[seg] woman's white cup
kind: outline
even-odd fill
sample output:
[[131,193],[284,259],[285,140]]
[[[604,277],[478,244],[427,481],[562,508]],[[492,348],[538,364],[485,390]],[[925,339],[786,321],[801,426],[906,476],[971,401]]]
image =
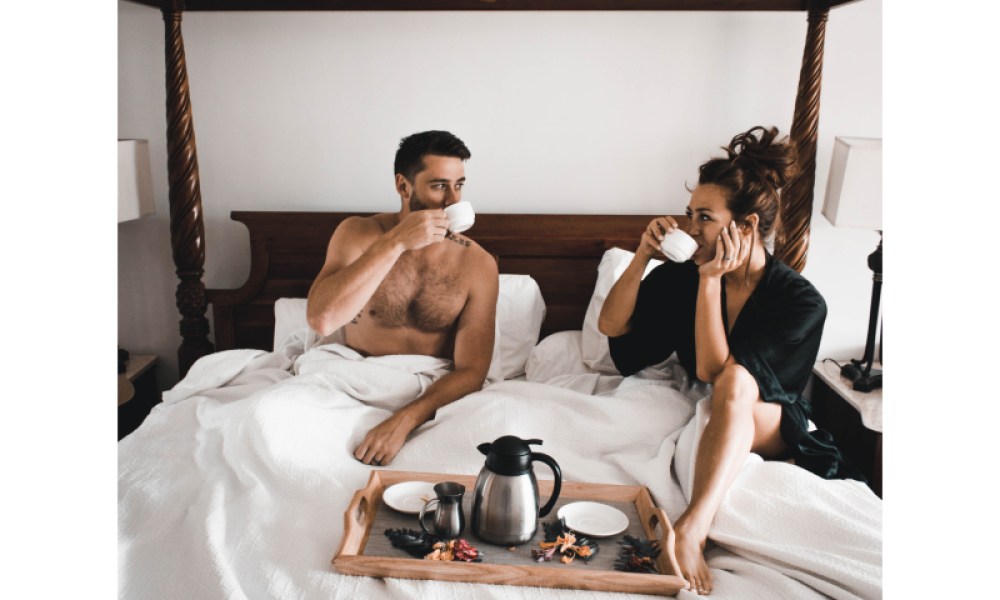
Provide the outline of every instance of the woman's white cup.
[[685,262],[691,258],[698,248],[698,244],[692,237],[682,230],[676,228],[674,231],[666,235],[661,242],[661,250],[668,259],[674,262],[681,263]]
[[449,228],[452,233],[460,233],[465,231],[472,227],[475,221],[475,212],[471,204],[467,201],[461,201],[445,208],[444,210],[450,224]]

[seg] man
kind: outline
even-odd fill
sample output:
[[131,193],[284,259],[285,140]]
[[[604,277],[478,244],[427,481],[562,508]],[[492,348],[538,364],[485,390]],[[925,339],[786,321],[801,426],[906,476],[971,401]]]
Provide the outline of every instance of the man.
[[402,139],[395,160],[395,187],[401,201],[400,212],[348,218],[336,228],[329,243],[325,263],[309,291],[307,313],[310,326],[323,337],[343,327],[346,344],[363,355],[418,354],[453,359],[454,369],[430,385],[425,393],[370,430],[353,454],[364,464],[387,465],[393,460],[412,431],[435,415],[437,409],[481,388],[489,370],[494,341],[495,312],[498,292],[498,269],[492,256],[467,237],[450,232],[443,208],[460,201],[465,178],[463,161],[472,156],[460,139],[445,131],[426,131]]

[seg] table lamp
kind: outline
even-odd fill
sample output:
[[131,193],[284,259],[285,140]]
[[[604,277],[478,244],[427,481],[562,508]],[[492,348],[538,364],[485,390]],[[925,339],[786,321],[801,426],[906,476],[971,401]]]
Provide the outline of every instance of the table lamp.
[[883,281],[882,266],[882,142],[881,138],[836,137],[822,213],[835,226],[877,230],[880,235],[878,246],[868,258],[868,265],[873,273],[873,284],[867,338],[864,354],[861,359],[851,359],[850,364],[841,367],[841,374],[852,381],[854,390],[866,392],[882,387],[882,370],[872,368],[874,361],[875,335],[879,325],[879,310],[881,286]]
[[[138,139],[119,139],[118,144],[118,224],[134,220],[155,212],[155,208],[151,176],[148,140]],[[118,347],[119,404],[128,401],[134,393],[134,388],[127,378],[126,373],[129,355],[127,351]]]
[[118,140],[118,223],[134,220],[155,212],[154,200],[151,175],[148,140],[136,139]]

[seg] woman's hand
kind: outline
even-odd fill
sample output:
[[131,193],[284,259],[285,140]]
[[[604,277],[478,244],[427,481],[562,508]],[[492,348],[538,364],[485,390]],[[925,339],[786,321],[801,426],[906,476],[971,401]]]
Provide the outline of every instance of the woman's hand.
[[706,262],[699,267],[699,272],[702,277],[711,277],[720,278],[725,274],[736,270],[745,264],[749,257],[752,249],[752,231],[741,232],[734,220],[728,226],[724,227],[716,242],[716,253],[714,258]]
[[666,235],[679,228],[677,222],[670,216],[656,217],[649,223],[641,238],[637,253],[642,254],[646,259],[655,258],[661,260],[667,259],[662,253],[660,249],[660,244]]

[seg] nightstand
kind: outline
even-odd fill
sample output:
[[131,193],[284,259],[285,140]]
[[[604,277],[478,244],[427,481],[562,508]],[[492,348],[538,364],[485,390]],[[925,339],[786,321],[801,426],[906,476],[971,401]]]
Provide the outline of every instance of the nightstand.
[[120,440],[138,427],[156,404],[160,402],[161,396],[155,377],[155,367],[158,358],[154,355],[131,355],[127,364],[125,376],[135,388],[134,394],[131,398],[119,401],[118,410],[118,439]]
[[[819,361],[814,364],[811,398],[812,404],[812,420],[818,428],[828,431],[845,456],[864,474],[874,492],[881,497],[882,491],[882,388],[865,393],[853,390],[850,381],[840,375],[840,368],[831,361]],[[873,367],[881,369],[881,364],[877,363]]]

